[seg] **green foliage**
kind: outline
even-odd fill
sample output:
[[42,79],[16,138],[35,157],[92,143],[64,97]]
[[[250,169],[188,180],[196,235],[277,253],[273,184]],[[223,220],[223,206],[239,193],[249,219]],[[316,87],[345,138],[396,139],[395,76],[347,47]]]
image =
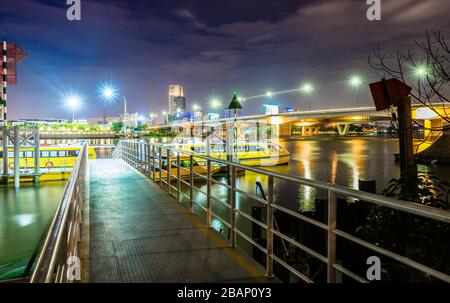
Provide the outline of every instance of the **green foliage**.
[[119,133],[122,130],[123,126],[123,122],[119,121],[115,122],[113,122],[111,127],[111,131],[115,133]]
[[159,130],[157,131],[149,131],[148,135],[146,136],[151,137],[175,137],[179,135],[179,134],[180,133],[166,130]]
[[[379,246],[395,252],[439,270],[450,273],[450,263],[448,259],[450,255],[450,224],[444,223],[384,207],[378,206],[371,206],[367,224],[357,229],[371,242]],[[383,191],[383,195],[422,205],[446,210],[450,209],[449,197],[450,193],[450,184],[431,174],[420,173],[415,177],[403,177],[391,180],[388,187]],[[422,275],[417,274],[411,277],[417,281],[423,281],[429,278]]]

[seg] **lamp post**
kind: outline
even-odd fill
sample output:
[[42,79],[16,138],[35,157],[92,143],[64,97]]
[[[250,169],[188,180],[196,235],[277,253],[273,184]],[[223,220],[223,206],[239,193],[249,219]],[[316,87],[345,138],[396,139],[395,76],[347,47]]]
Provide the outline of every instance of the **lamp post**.
[[306,96],[308,104],[308,110],[311,110],[311,101],[309,96],[311,95],[314,90],[314,86],[310,83],[309,82],[305,82],[301,87],[300,89]]
[[[103,98],[109,101],[110,101],[114,99],[119,95],[117,95],[117,91],[114,87],[110,85],[106,85],[101,88],[101,94]],[[124,123],[123,121],[124,127],[124,133],[126,139],[128,137],[127,128],[127,101],[125,97],[126,96],[120,95],[122,99],[123,103],[124,115]]]
[[348,82],[351,88],[353,88],[356,92],[356,106],[359,107],[359,94],[360,88],[362,84],[362,80],[360,76],[356,74],[354,74],[349,78]]
[[231,145],[229,141],[229,132],[227,132],[227,160],[237,161],[236,148],[237,150],[237,111],[242,109],[242,106],[238,100],[237,94],[238,93],[234,92],[233,97],[230,104],[229,103],[228,109],[230,112],[233,111],[234,118],[233,135],[233,146],[232,151],[233,151],[232,155],[229,154],[230,150],[229,146]]
[[77,95],[71,95],[73,96],[69,96],[66,102],[67,102],[67,105],[71,108],[72,112],[72,122],[76,121],[75,120],[75,109],[80,105],[81,101],[80,97]]

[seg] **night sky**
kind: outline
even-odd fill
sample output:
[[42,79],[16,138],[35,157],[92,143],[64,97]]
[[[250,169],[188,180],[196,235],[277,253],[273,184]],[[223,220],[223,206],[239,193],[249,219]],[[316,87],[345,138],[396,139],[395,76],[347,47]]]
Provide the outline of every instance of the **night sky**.
[[[439,29],[450,39],[450,0],[382,0],[382,21],[370,21],[366,19],[366,0],[318,0],[310,1],[238,0],[219,1],[213,0],[179,1],[170,0],[154,1],[82,0],[82,20],[70,22],[66,18],[66,0],[16,0],[2,2],[0,8],[0,33],[11,43],[17,43],[29,53],[28,58],[18,66],[18,85],[8,89],[9,118],[70,118],[71,112],[64,106],[63,96],[71,92],[81,94],[84,103],[76,117],[101,116],[104,102],[98,96],[98,86],[105,81],[113,81],[129,101],[129,111],[143,113],[167,111],[168,84],[184,84],[188,105],[197,103],[206,108],[208,98],[214,95],[222,98],[224,105],[228,105],[233,89],[245,96],[264,94],[267,90],[278,91],[296,88],[307,79],[316,85],[316,90],[311,98],[312,109],[347,107],[355,105],[355,95],[344,82],[351,73],[358,72],[369,82],[378,78],[369,68],[366,59],[372,47],[378,45],[387,50],[405,49],[414,46],[414,40],[423,38],[426,29]],[[277,95],[271,100],[263,98],[247,101],[244,105],[244,114],[263,113],[262,104],[269,103],[305,109],[305,98],[299,93]],[[360,105],[372,105],[368,90],[365,86],[360,95]],[[120,112],[119,102],[109,106],[108,115],[116,115]]]

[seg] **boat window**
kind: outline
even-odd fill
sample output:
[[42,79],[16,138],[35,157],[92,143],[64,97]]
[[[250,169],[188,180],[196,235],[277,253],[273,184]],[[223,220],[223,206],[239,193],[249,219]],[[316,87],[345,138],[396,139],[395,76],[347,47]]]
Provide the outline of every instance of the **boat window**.
[[68,156],[71,157],[76,157],[77,156],[76,151],[77,150],[69,150],[68,152]]
[[68,153],[68,151],[58,151],[58,157],[67,157]]
[[41,151],[40,155],[42,156],[40,157],[49,157],[50,156],[50,152],[48,151]]
[[33,158],[34,156],[34,152],[30,151],[26,151],[25,153],[25,157],[28,158]]
[[9,152],[8,150],[8,158],[13,158],[14,157],[14,153],[13,152]]
[[58,152],[56,151],[50,151],[50,157],[57,157],[58,156]]
[[3,158],[3,151],[0,151],[0,158]]

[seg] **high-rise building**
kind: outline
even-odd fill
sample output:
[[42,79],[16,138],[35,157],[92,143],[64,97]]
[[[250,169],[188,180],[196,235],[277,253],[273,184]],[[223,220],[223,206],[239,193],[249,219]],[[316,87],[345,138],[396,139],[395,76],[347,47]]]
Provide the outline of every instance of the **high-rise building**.
[[173,115],[174,114],[178,112],[183,112],[185,111],[186,101],[184,95],[184,89],[182,85],[169,85],[169,114]]

